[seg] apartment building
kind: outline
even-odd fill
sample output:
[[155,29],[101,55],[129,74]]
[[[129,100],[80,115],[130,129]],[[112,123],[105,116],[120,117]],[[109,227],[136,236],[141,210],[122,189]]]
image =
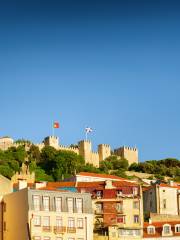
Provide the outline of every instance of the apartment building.
[[92,199],[92,204],[94,215],[94,237],[101,236],[108,236],[109,238],[114,240],[119,239],[142,239],[143,230],[143,210],[141,188],[140,186],[134,183],[126,181],[113,181],[109,178],[108,180],[99,182],[70,182],[48,183],[48,186],[58,189],[71,189],[72,191],[76,191],[82,194],[85,193],[91,193]]
[[146,213],[154,213],[162,215],[179,215],[180,211],[180,197],[179,199],[180,193],[180,186],[177,185],[172,182],[169,183],[171,184],[165,184],[163,183],[159,184],[155,184],[149,187],[143,191],[144,211]]
[[74,193],[66,191],[60,191],[45,187],[40,189],[35,189],[25,188],[19,191],[4,196],[3,203],[3,240],[67,240],[93,240],[93,219],[91,197],[89,193]]

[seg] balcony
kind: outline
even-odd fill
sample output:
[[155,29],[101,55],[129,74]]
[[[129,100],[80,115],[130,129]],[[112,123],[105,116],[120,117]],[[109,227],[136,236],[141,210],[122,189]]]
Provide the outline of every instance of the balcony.
[[116,208],[116,213],[119,214],[123,214],[124,213],[123,209],[119,208]]
[[57,234],[61,234],[66,232],[66,227],[62,226],[55,226],[54,229],[54,233]]
[[102,209],[98,209],[98,211],[96,208],[95,213],[97,215],[102,215],[103,214],[103,210]]
[[42,229],[42,231],[47,232],[51,232],[52,229],[51,226],[43,226]]
[[67,233],[76,233],[76,228],[74,227],[67,227]]

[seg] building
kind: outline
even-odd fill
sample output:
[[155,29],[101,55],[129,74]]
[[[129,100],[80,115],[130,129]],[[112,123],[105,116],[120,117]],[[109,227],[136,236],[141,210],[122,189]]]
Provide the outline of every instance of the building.
[[46,187],[35,189],[26,188],[4,196],[3,201],[3,240],[42,240],[93,240],[93,219],[91,199],[90,194],[86,193],[75,193],[64,191],[56,190]]
[[14,140],[12,138],[8,137],[3,137],[1,138],[0,139],[0,149],[2,150],[6,150],[10,147],[13,146],[14,142]]
[[150,221],[144,223],[143,235],[143,239],[146,240],[171,240],[169,239],[179,240],[180,238],[180,220],[178,221],[168,221],[152,222],[150,218]]
[[141,239],[143,232],[142,233],[143,225],[143,208],[141,188],[140,186],[132,182],[124,181],[123,179],[115,181],[111,178],[109,178],[104,181],[76,182],[54,182],[56,183],[49,182],[47,186],[56,189],[65,190],[69,190],[73,192],[86,193],[90,193],[92,197],[92,205],[94,216],[94,238],[98,240],[101,235],[105,238],[106,235],[110,239],[116,240],[117,239]]
[[171,181],[170,184],[166,184],[162,183],[158,184],[154,184],[143,191],[144,211],[146,213],[154,213],[158,215],[179,215],[180,211],[180,197],[179,199],[180,191],[180,186],[176,185]]
[[[86,172],[82,172],[78,173],[74,176],[66,179],[63,181],[67,182],[65,181],[72,182],[97,182],[109,180],[116,181],[126,181],[131,182],[130,180],[113,175],[107,174],[94,173]],[[134,182],[133,180],[132,182]]]

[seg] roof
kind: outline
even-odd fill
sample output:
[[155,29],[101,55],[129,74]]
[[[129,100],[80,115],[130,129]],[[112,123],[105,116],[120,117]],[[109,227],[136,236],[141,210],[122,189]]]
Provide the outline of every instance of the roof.
[[156,187],[156,186],[170,188],[180,189],[180,186],[176,185],[177,186],[172,186],[168,184],[162,183],[158,184],[154,184],[150,186],[145,188],[144,186],[143,191],[144,192]]
[[148,223],[150,222],[144,222],[144,228],[147,228],[148,226],[163,227],[164,224],[170,224],[171,226],[175,226],[176,224],[180,224],[180,220],[175,220],[177,221],[173,220],[175,221],[171,221],[157,222]]
[[81,173],[76,174],[76,176],[80,176],[95,177],[104,178],[115,179],[121,181],[128,181],[128,179],[122,178],[114,175],[104,174],[97,173],[83,172],[79,172]]
[[76,183],[77,182],[47,182],[47,186],[50,187],[58,188],[59,187],[75,187]]
[[[180,236],[180,232],[175,232],[175,226],[176,224],[180,224],[180,219],[178,222],[178,220],[176,221],[172,221],[156,222],[152,222],[151,224],[148,222],[144,222],[143,237],[146,238],[153,238],[151,239],[162,237],[162,235],[163,225],[167,224],[171,225],[171,229],[173,234],[173,236]],[[148,226],[154,226],[155,228],[155,234],[148,234],[147,229]]]

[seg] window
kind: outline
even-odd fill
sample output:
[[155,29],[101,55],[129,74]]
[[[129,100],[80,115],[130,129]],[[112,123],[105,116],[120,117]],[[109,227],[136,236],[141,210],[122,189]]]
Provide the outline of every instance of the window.
[[133,195],[137,195],[138,193],[138,188],[137,187],[133,187]]
[[139,229],[135,229],[134,231],[133,229],[133,235],[136,236],[140,236],[140,230]]
[[97,191],[96,194],[97,198],[101,198],[102,196],[102,191]]
[[48,227],[50,226],[50,217],[48,216],[44,216],[43,219],[43,226]]
[[62,217],[56,217],[56,226],[58,227],[62,227],[63,226],[63,222]]
[[6,230],[6,222],[4,220],[4,226],[3,227],[5,232]]
[[62,208],[62,198],[61,197],[57,197],[56,199],[55,197],[55,202],[56,210],[57,212],[61,212]]
[[150,234],[155,234],[155,227],[153,226],[148,226],[147,229],[147,233]]
[[178,225],[175,225],[175,232],[179,233],[180,231],[180,224],[176,224]]
[[164,234],[169,234],[171,229],[170,225],[165,225],[164,224],[163,229]]
[[56,237],[56,240],[63,240],[63,238],[61,237]]
[[152,205],[152,200],[150,200],[150,208],[151,210],[153,203]]
[[140,236],[140,232],[141,233],[139,229],[132,229],[134,230],[130,229],[119,229],[118,233],[119,237],[124,236]]
[[43,199],[43,207],[44,211],[49,211],[50,203],[50,198],[46,196],[44,196]]
[[68,218],[68,227],[70,228],[74,228],[75,227],[75,223],[74,218]]
[[41,237],[40,236],[36,236],[35,235],[34,240],[41,240]]
[[121,215],[123,216],[117,216],[117,223],[125,223],[125,216]]
[[134,215],[134,223],[139,223],[139,215]]
[[165,192],[165,190],[162,191]]
[[41,224],[41,216],[35,215],[33,218],[34,227],[35,226],[40,226]]
[[117,197],[123,196],[122,195],[122,190],[117,190],[116,195],[117,193]]
[[68,212],[73,213],[73,198],[68,198],[67,200]]
[[138,209],[139,207],[139,202],[137,201],[133,201],[133,207],[134,209]]
[[78,218],[77,221],[77,228],[81,228],[82,230],[83,226],[83,218]]
[[6,211],[6,203],[3,203],[3,209],[5,213]]
[[103,205],[100,203],[99,203],[95,205],[95,209],[96,207],[95,212],[97,214],[101,214],[103,211]]
[[40,209],[40,196],[34,195],[33,196],[33,203],[34,209],[35,211],[39,211]]
[[76,240],[73,238],[68,238],[68,240]]
[[163,209],[166,209],[166,199],[163,199]]
[[119,202],[117,203],[116,204],[116,208],[117,212],[122,212],[123,208],[123,202]]
[[82,213],[83,203],[82,199],[83,200],[84,199],[78,198],[76,200],[77,213]]

